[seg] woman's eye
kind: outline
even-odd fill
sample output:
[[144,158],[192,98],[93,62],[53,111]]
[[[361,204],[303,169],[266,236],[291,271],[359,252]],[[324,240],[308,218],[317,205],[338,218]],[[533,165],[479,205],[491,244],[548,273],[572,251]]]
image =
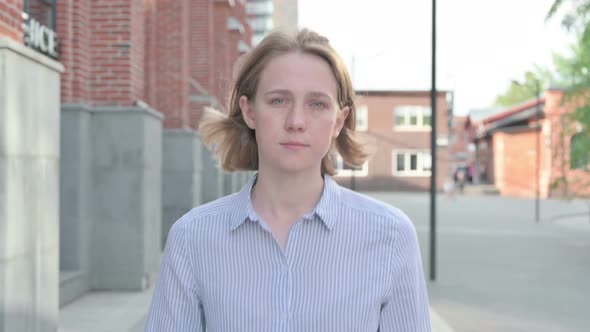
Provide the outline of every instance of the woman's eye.
[[327,108],[326,107],[326,105],[322,102],[314,102],[309,105],[314,109],[319,109],[319,110]]
[[274,105],[284,105],[286,102],[286,100],[282,98],[273,98],[275,99],[271,99],[271,104]]

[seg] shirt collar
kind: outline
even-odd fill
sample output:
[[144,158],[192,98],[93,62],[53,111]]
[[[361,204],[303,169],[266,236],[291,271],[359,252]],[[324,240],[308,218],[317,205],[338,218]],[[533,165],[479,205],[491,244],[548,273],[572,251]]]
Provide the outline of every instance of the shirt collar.
[[[324,175],[324,186],[321,198],[313,211],[303,216],[305,218],[310,218],[316,215],[321,220],[328,230],[332,230],[335,224],[339,201],[340,200],[341,188],[332,177],[328,175]],[[231,214],[231,228],[232,232],[248,220],[255,222],[259,221],[259,217],[254,210],[251,199],[251,191],[257,179],[257,173],[251,177],[251,178],[241,191],[235,194],[233,208]]]

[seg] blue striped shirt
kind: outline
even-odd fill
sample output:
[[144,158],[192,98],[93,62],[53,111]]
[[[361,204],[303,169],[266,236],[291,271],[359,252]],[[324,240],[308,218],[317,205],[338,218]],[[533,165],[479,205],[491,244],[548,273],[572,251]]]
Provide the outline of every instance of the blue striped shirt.
[[250,195],[256,176],[239,192],[193,209],[174,224],[169,234],[158,279],[144,331],[323,331],[376,331],[423,332],[430,331],[429,306],[415,228],[407,216],[400,210],[339,186],[331,177],[325,175],[325,184],[321,198],[314,210],[301,218],[292,226],[284,253],[274,238],[269,228],[253,209]]

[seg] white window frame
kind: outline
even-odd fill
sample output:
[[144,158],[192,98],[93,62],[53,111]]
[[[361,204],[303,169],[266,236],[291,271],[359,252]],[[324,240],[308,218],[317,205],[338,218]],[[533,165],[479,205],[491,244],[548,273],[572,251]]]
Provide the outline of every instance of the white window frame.
[[[429,151],[421,150],[392,150],[392,173],[394,176],[407,177],[426,177],[431,176],[431,170],[424,170],[424,166],[430,161],[430,165],[432,168],[432,159]],[[404,154],[404,171],[397,171],[397,158],[398,154]],[[417,155],[417,165],[416,170],[410,170],[411,160],[411,155]]]
[[266,15],[271,16],[274,10],[273,2],[269,0],[270,1],[256,2],[252,2],[248,1],[247,4],[246,8],[247,14],[252,15]]
[[[359,131],[367,131],[368,129],[368,106],[366,105],[362,105],[356,108],[356,130]],[[360,126],[359,124],[359,118],[362,122]]]
[[[432,120],[432,111],[429,106],[417,105],[399,105],[393,108],[393,131],[431,131],[431,125],[424,124],[424,119],[427,108],[430,111],[431,122]],[[397,114],[398,110],[403,110],[404,114],[404,125],[397,125]],[[412,111],[415,111],[417,114],[417,121],[416,125],[411,125],[410,120]]]
[[354,175],[356,177],[364,177],[368,176],[368,161],[365,161],[360,169],[356,170],[346,169],[343,168],[343,161],[342,157],[338,154],[336,156],[336,170],[337,172],[335,176],[338,177],[350,177]]

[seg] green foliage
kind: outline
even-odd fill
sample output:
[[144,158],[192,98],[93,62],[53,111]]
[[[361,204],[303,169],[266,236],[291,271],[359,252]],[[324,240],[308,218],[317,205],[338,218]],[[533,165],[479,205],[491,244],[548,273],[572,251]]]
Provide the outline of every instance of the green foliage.
[[[570,143],[570,163],[569,167],[582,169],[589,173],[588,164],[590,160],[590,0],[556,0],[547,15],[547,19],[553,18],[566,4],[570,6],[566,10],[561,22],[563,27],[574,33],[577,37],[577,43],[571,46],[570,55],[554,55],[554,63],[559,76],[565,78],[564,85],[567,89],[566,100],[579,106],[572,113],[564,115],[562,119],[564,131],[562,140],[575,134]],[[568,178],[564,172],[564,176],[553,183],[553,187],[558,186],[565,186],[567,192]],[[581,179],[572,181],[584,185]],[[565,164],[561,171],[565,170]]]
[[[555,0],[546,17],[547,20],[554,18],[560,10],[565,9],[561,22],[563,27],[581,36],[583,40],[590,41],[590,25],[588,24],[590,21],[590,0]],[[564,8],[567,4],[570,7]]]
[[570,145],[572,157],[570,161],[570,167],[573,169],[579,169],[588,170],[588,164],[590,161],[590,138],[582,133],[578,133],[573,136],[571,140],[571,145]]
[[537,93],[541,93],[545,89],[551,84],[555,82],[554,75],[548,69],[537,66],[535,66],[535,70],[526,72],[522,81],[512,81],[507,89],[504,93],[497,96],[494,105],[500,107],[508,107],[531,99],[536,98]]

